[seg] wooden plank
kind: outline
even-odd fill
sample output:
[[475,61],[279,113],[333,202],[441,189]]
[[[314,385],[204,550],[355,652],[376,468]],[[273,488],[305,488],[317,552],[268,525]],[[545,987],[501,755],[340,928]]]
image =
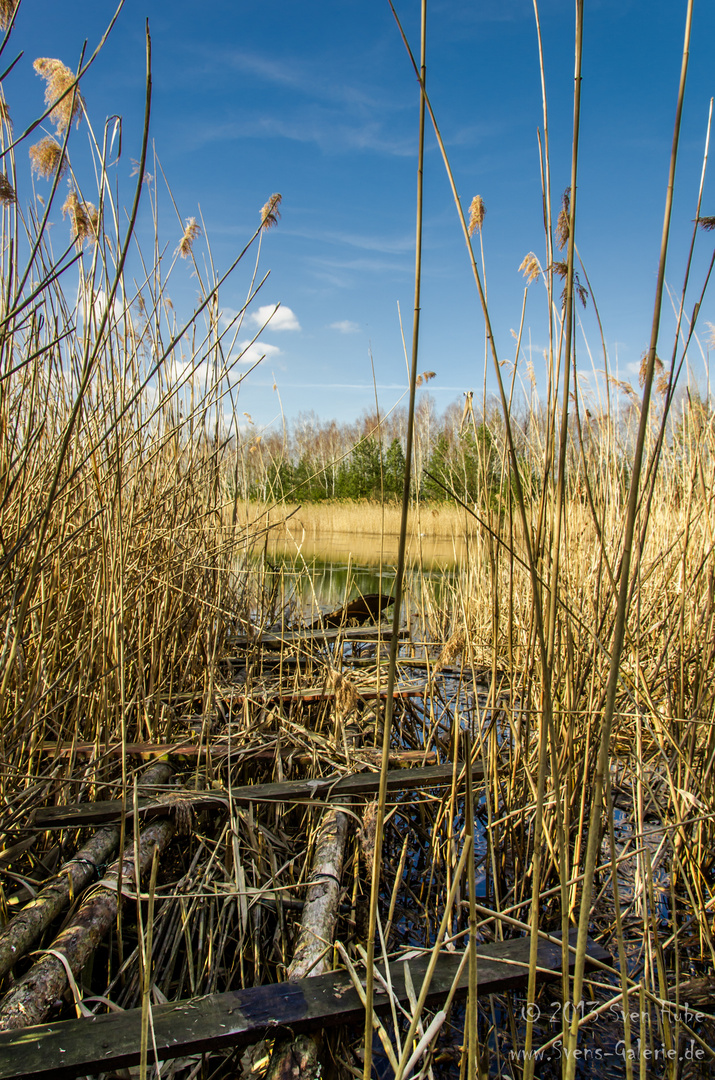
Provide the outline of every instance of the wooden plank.
[[[322,799],[347,797],[378,792],[380,772],[361,772],[338,778],[325,778],[250,785],[232,788],[231,793],[234,802],[245,804],[253,802],[290,802],[318,797]],[[40,808],[34,812],[33,825],[44,829],[78,827],[116,821],[122,812],[120,799],[68,806]],[[437,766],[389,770],[387,777],[388,791],[410,790],[416,788],[442,787],[451,784],[453,769],[452,763]],[[196,808],[226,806],[229,794],[198,792],[193,793],[182,790],[180,799],[185,803],[190,802]],[[167,814],[167,803],[140,798],[139,809],[143,817],[150,818]],[[483,776],[482,763],[473,765],[473,779],[480,780]]]
[[[220,759],[229,755],[229,743],[226,737],[206,743],[198,741],[196,736],[192,736],[185,741],[174,743],[142,742],[114,743],[104,748],[100,759],[121,755],[123,751],[129,757],[153,758],[174,755],[184,757],[208,757]],[[95,743],[45,742],[38,751],[55,754],[73,753],[78,756],[91,755],[97,750]],[[276,756],[276,745],[268,749],[254,749],[249,745],[233,743],[231,751],[236,763],[245,760],[275,761]],[[396,766],[425,763],[432,764],[437,758],[436,751],[393,751],[390,756],[390,763]],[[314,759],[311,753],[297,753],[294,747],[287,745],[280,748],[280,755],[283,760],[290,758],[300,764],[311,763]],[[381,754],[380,748],[360,748],[351,752],[352,759],[359,762],[368,761],[374,764],[376,757],[378,765]],[[0,851],[0,862],[4,855]]]
[[[228,708],[243,707],[245,703],[264,706],[297,702],[312,704],[334,699],[337,691],[320,686],[288,691],[275,690],[263,691],[258,690],[250,694],[236,693],[224,695],[220,700],[220,704]],[[205,751],[206,747],[188,739],[180,744],[138,743],[115,743],[105,747],[100,746],[101,757],[120,755],[123,749],[127,755],[180,753],[185,755]],[[44,740],[36,752],[58,755],[73,754],[82,755],[97,753],[97,745],[93,742],[56,741]],[[392,698],[401,699],[422,696],[429,685],[426,680],[394,686]],[[364,702],[387,699],[387,690],[384,684],[379,691],[373,686],[363,686],[353,682],[358,700]],[[228,752],[227,744],[214,744],[210,747],[213,752]]]
[[[364,1009],[348,975],[343,971],[299,980],[156,1006],[152,1010],[153,1031],[159,1061],[202,1052],[225,1050],[255,1042],[285,1027],[295,1033],[364,1019]],[[70,1080],[74,1077],[138,1065],[140,1057],[141,1008],[84,1019],[64,1021],[0,1033],[0,1080]],[[478,984],[480,994],[498,993],[525,985],[528,971],[529,938],[523,938],[482,946],[478,951]],[[437,1002],[448,994],[462,955],[445,953],[440,957],[431,983],[428,1002]],[[561,970],[561,944],[540,940],[538,958],[541,979],[553,977]],[[389,967],[392,984],[398,999],[406,1005],[404,966],[398,960]],[[408,961],[416,993],[420,992],[429,957],[423,956]],[[607,951],[589,941],[589,956],[608,964],[612,961]],[[389,1007],[386,995],[377,988],[375,1007],[379,1012]],[[466,965],[459,984],[459,993],[465,994],[469,983]],[[570,937],[572,946],[577,938],[575,929]],[[149,1062],[154,1062],[150,1041]]]
[[[388,624],[381,624],[380,626],[372,627],[314,630],[287,631],[282,634],[266,632],[250,638],[245,635],[232,635],[227,638],[227,644],[240,647],[262,647],[270,649],[281,648],[285,645],[302,646],[332,642],[337,640],[374,642],[379,638],[388,644],[392,638],[392,626]],[[398,639],[403,640],[409,636],[409,630],[403,629],[398,632]]]

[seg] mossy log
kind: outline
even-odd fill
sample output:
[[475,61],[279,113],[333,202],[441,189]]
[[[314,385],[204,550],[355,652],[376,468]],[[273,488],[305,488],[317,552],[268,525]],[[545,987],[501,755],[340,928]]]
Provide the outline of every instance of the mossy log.
[[[115,923],[120,900],[119,887],[120,860],[116,860],[95,890],[85,898],[71,922],[52,943],[52,952],[61,954],[76,979],[105,935]],[[69,982],[64,962],[48,951],[10,990],[0,1004],[0,1032],[40,1024],[68,988]],[[162,852],[172,838],[176,827],[173,821],[167,818],[152,824],[143,830],[139,838],[139,873],[135,878],[134,851],[128,851],[121,862],[121,887],[136,885],[151,866],[155,850]]]
[[[90,884],[95,877],[102,877],[108,860],[119,845],[120,831],[119,826],[110,826],[97,831],[86,844],[67,861],[56,875],[47,882],[39,893],[14,916],[0,932],[0,979],[6,975],[20,958],[27,953],[45,930],[63,909]],[[146,790],[147,785],[164,785],[174,773],[169,763],[159,762],[145,772],[140,790]]]

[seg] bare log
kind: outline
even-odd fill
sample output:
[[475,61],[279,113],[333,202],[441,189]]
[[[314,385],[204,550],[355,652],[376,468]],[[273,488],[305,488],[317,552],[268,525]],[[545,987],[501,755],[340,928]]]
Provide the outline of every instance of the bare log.
[[325,814],[321,823],[316,842],[312,871],[303,909],[300,934],[293,958],[288,970],[288,980],[292,981],[321,974],[331,969],[330,949],[326,948],[326,943],[332,943],[338,912],[340,893],[340,884],[347,831],[347,815],[337,810],[331,810]]
[[[87,887],[95,877],[102,877],[108,860],[118,846],[120,838],[120,827],[110,826],[97,831],[84,847],[80,849],[23,909],[17,913],[0,932],[0,979],[12,968],[19,958],[26,954],[44,931],[70,901]],[[154,765],[145,773],[139,790],[145,790],[147,785],[165,784],[174,772],[169,764],[161,762]]]
[[[62,954],[74,977],[78,976],[100,942],[115,922],[120,899],[118,888],[120,860],[117,860],[96,888],[84,900],[70,924],[58,936],[52,944],[53,952]],[[41,1023],[54,1004],[65,992],[69,984],[65,966],[57,957],[48,952],[17,982],[0,1003],[0,1031],[22,1028]],[[139,885],[141,877],[150,868],[155,850],[163,851],[173,837],[176,828],[174,822],[168,818],[156,822],[144,829],[139,838],[139,873],[135,876],[134,851],[126,853],[121,864],[121,878],[123,885]]]
[[[300,934],[293,958],[288,970],[288,982],[294,982],[309,977],[318,976],[331,970],[330,951],[337,920],[341,880],[348,821],[346,813],[333,809],[324,815],[317,837],[309,887],[303,909]],[[320,1075],[318,1048],[314,1039],[305,1034],[294,1039],[284,1040],[276,1045],[272,1055],[266,1080],[316,1080]]]

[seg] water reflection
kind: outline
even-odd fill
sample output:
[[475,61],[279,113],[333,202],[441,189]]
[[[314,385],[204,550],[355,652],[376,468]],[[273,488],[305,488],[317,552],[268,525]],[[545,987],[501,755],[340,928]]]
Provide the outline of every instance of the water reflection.
[[[281,538],[270,538],[265,551],[266,562],[282,575],[294,598],[303,608],[305,615],[334,608],[358,596],[377,593],[393,595],[395,583],[398,539],[392,536],[333,534],[327,537],[306,539],[300,544]],[[425,578],[438,591],[454,577],[466,552],[466,545],[440,540],[412,537],[406,551],[405,589],[418,592]]]
[[[308,563],[315,559],[327,563],[345,563],[349,561],[364,566],[395,566],[398,554],[398,537],[395,535],[333,533],[321,536],[308,536],[289,538],[272,536],[268,544],[269,558],[282,560],[302,557]],[[425,570],[453,569],[465,562],[467,557],[467,544],[462,537],[447,538],[421,537],[413,534],[407,538],[406,557],[409,563],[421,565]]]

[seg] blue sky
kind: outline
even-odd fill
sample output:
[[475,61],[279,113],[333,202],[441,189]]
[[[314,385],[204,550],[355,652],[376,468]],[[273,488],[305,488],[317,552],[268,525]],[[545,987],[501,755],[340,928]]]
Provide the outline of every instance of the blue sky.
[[[386,0],[290,0],[192,3],[127,0],[109,42],[82,85],[85,101],[98,130],[110,113],[123,117],[123,153],[116,172],[128,205],[131,197],[131,160],[139,154],[144,91],[144,20],[149,19],[153,48],[152,138],[183,218],[203,213],[217,268],[227,267],[255,228],[260,208],[274,191],[283,194],[280,226],[264,236],[262,267],[271,271],[256,307],[282,303],[282,313],[263,334],[267,360],[242,383],[239,407],[263,425],[280,415],[274,375],[287,418],[311,409],[324,419],[350,420],[374,405],[370,349],[383,411],[391,407],[406,389],[406,372],[398,318],[400,304],[407,341],[412,334],[418,88]],[[633,381],[648,341],[686,12],[685,0],[586,0],[577,243],[598,302],[612,368]],[[512,361],[525,284],[517,268],[529,250],[545,264],[537,135],[543,113],[532,0],[432,1],[428,9],[428,86],[465,208],[478,192],[487,208],[483,233],[490,307],[500,356]],[[483,323],[443,165],[430,131],[427,142],[420,369],[437,372],[429,387],[439,410],[469,389],[480,390],[484,376]],[[25,53],[3,84],[17,130],[42,108],[43,85],[30,66],[36,56],[56,57],[75,68],[85,38],[93,49],[116,5],[99,0],[73,0],[72,5],[23,0],[8,56]],[[715,92],[715,7],[701,0],[696,5],[667,280],[678,295],[695,211],[710,98]],[[569,181],[572,131],[574,3],[544,0],[540,3],[550,117],[552,192],[555,209]],[[529,354],[542,380],[545,291],[536,283],[528,295],[521,377]],[[173,273],[170,294],[178,311],[189,312],[197,294],[188,263]],[[158,181],[164,237],[170,254],[180,238],[175,217]],[[699,233],[693,278],[698,290],[712,250],[713,234]],[[396,4],[414,49],[418,50],[419,2]],[[580,317],[597,369],[603,365],[591,303]],[[225,311],[239,309],[247,284],[242,272],[221,293]],[[707,319],[715,323],[715,301],[709,293],[703,306],[700,339],[706,351]],[[715,215],[715,182],[707,175],[702,213]],[[673,320],[666,316],[659,353],[670,359]],[[579,367],[589,373],[591,363],[580,330],[577,341]],[[81,160],[83,126],[72,133],[72,162]],[[706,367],[696,348],[692,353],[693,375],[703,383]],[[149,226],[147,207],[140,218],[140,233]]]

